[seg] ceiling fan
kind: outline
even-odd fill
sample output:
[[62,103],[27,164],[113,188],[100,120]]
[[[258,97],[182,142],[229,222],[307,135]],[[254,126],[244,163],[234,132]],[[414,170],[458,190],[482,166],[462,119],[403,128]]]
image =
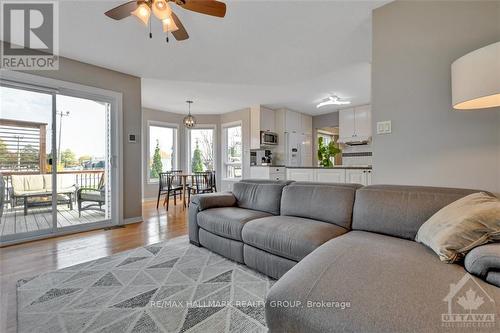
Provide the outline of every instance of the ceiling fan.
[[[226,5],[222,2],[214,0],[134,0],[123,4],[105,12],[105,15],[116,20],[120,20],[132,15],[139,19],[146,27],[150,21],[151,12],[160,20],[162,21],[163,31],[167,33],[166,41],[168,42],[168,32],[172,33],[176,40],[185,40],[189,38],[188,33],[179,19],[170,7],[169,2],[173,2],[177,5],[185,9],[200,13],[217,17],[224,17],[226,12]],[[151,27],[150,23],[150,38],[152,38]]]

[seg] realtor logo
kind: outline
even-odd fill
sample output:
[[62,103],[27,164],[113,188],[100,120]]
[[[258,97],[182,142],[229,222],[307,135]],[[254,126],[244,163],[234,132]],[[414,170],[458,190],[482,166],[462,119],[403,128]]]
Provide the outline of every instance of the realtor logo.
[[58,69],[58,27],[58,3],[54,1],[39,1],[35,2],[13,1],[0,1],[1,7],[1,38],[2,42],[0,67],[3,69],[24,70],[54,70]]
[[465,274],[459,282],[455,284],[450,284],[450,289],[443,301],[447,303],[447,313],[441,314],[442,326],[446,327],[461,328],[471,328],[475,327],[488,328],[495,328],[495,315],[496,311],[495,302],[474,278],[469,274]]

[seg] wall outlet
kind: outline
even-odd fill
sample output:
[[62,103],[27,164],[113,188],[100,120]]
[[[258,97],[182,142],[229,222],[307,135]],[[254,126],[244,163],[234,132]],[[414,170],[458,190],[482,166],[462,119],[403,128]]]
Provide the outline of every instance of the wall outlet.
[[392,131],[392,125],[391,121],[380,121],[382,122],[377,122],[377,134],[390,134]]

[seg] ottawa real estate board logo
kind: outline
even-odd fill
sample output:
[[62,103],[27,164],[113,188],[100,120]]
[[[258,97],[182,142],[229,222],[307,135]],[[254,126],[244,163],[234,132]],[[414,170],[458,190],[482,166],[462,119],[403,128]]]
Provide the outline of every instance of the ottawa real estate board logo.
[[441,315],[441,326],[451,328],[462,328],[468,330],[476,328],[490,328],[494,330],[496,326],[495,320],[496,312],[496,308],[495,301],[479,283],[470,274],[466,274],[456,283],[450,284],[448,293],[443,300],[447,305],[447,311]]
[[58,58],[59,46],[58,5],[57,1],[0,1],[1,14],[1,20],[0,29],[1,39],[0,68],[4,69],[19,70],[57,70],[59,63]]

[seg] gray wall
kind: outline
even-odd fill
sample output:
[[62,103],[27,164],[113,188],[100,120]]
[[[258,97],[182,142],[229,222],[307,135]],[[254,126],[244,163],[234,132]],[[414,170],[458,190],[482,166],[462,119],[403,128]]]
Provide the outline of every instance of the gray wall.
[[[142,180],[143,199],[147,200],[148,199],[156,198],[158,191],[158,183],[148,183],[147,174],[148,163],[147,154],[147,140],[146,136],[148,133],[147,127],[148,125],[148,121],[158,121],[168,123],[177,124],[179,129],[178,134],[178,168],[184,170],[188,170],[187,148],[187,132],[182,123],[183,119],[186,115],[144,108],[143,107],[142,128],[142,134],[143,132],[142,143],[143,154],[142,165]],[[217,184],[220,183],[220,128],[220,115],[194,115],[198,124],[209,125],[216,125],[216,131],[215,135],[216,139],[215,143],[216,151],[215,149],[217,165],[216,163]]]
[[395,1],[373,11],[372,108],[374,134],[376,121],[392,120],[392,135],[374,135],[373,148],[374,183],[409,184],[479,188],[500,193],[500,112],[499,108],[476,111],[453,111],[451,104],[451,81],[450,66],[453,61],[471,51],[500,40],[500,2],[460,1]]
[[338,111],[330,113],[316,116],[312,116],[313,142],[312,148],[313,150],[312,154],[313,158],[313,166],[318,165],[317,153],[318,147],[318,136],[317,129],[321,128],[330,127],[339,127],[339,115]]
[[131,218],[142,216],[141,193],[140,189],[141,183],[141,148],[140,144],[131,144],[125,139],[129,132],[136,133],[140,138],[141,130],[141,83],[140,78],[114,71],[92,65],[61,57],[59,64],[59,70],[55,71],[47,70],[29,72],[41,76],[75,83],[123,93],[123,175],[124,179],[122,188],[123,192],[123,201],[124,218]]

